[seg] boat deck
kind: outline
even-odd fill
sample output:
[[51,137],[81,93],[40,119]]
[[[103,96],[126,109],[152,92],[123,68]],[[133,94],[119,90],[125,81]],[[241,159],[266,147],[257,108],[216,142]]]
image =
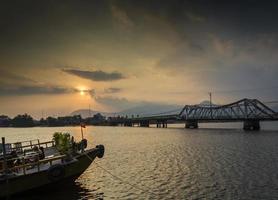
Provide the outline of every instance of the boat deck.
[[[8,152],[11,153],[12,151],[17,152],[16,156],[11,158],[7,155],[6,162],[9,166],[4,167],[4,158],[0,154],[0,177],[7,173],[11,175],[18,176],[35,173],[49,169],[52,165],[65,163],[66,155],[61,155],[54,145],[53,141],[45,142],[40,144],[39,140],[34,140],[37,142],[30,141],[26,141],[19,143],[20,142],[6,145],[9,147]],[[43,148],[43,158],[39,157],[41,156],[38,150],[34,150],[34,147],[38,147]],[[66,163],[78,161],[75,159],[71,159],[71,160]],[[23,143],[29,143],[26,145]],[[7,169],[5,172],[5,168]]]

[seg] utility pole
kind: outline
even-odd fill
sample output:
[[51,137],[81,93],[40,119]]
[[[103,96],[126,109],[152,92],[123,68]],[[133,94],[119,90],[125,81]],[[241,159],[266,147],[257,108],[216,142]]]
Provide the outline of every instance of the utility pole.
[[41,116],[42,114],[41,118],[44,119],[44,110],[42,110],[42,113]]
[[89,103],[89,117],[91,117],[91,107]]
[[213,93],[209,92],[210,106],[210,116],[212,120],[212,94]]

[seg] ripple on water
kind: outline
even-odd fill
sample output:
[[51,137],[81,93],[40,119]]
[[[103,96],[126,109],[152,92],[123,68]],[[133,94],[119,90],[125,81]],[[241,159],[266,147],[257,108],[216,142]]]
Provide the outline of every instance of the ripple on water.
[[[95,161],[100,165],[122,179],[145,190],[142,191],[115,179],[98,167],[92,164],[76,182],[74,188],[48,192],[44,194],[32,194],[28,199],[76,199],[278,199],[278,134],[270,131],[262,131],[258,134],[249,134],[239,130],[213,130],[207,129],[191,130],[168,128],[170,129],[111,127],[87,127],[85,135],[93,144],[88,145],[105,144],[106,150],[104,158]],[[7,140],[15,141],[20,138],[29,139],[41,138],[50,140],[54,131],[63,131],[72,132],[77,138],[80,130],[76,127],[56,128],[10,129],[2,129],[0,136],[6,136]]]

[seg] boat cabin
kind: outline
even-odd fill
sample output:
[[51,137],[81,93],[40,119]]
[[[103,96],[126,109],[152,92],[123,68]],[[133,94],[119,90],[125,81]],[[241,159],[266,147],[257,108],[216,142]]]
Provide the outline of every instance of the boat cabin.
[[38,140],[31,140],[27,141],[5,144],[5,154],[4,156],[3,145],[0,145],[0,176],[6,174],[25,175],[31,173],[38,172],[42,170],[47,169],[55,164],[60,164],[64,162],[67,156],[65,154],[61,154],[57,149],[54,141],[42,142]]

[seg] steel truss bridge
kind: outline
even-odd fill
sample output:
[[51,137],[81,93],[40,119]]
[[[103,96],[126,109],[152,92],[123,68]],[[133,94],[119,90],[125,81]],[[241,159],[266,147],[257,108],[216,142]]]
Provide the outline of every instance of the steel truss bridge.
[[135,126],[148,127],[152,124],[156,124],[157,127],[161,127],[166,128],[168,123],[185,123],[185,128],[198,128],[198,123],[221,122],[243,122],[243,128],[246,130],[260,130],[260,121],[278,121],[278,113],[273,110],[267,106],[263,103],[256,99],[244,99],[228,104],[219,106],[211,105],[185,105],[181,111],[177,113],[173,114],[169,114],[163,113],[154,115],[126,118],[128,117],[119,117],[110,119],[110,124],[115,126],[119,125],[124,126]]

